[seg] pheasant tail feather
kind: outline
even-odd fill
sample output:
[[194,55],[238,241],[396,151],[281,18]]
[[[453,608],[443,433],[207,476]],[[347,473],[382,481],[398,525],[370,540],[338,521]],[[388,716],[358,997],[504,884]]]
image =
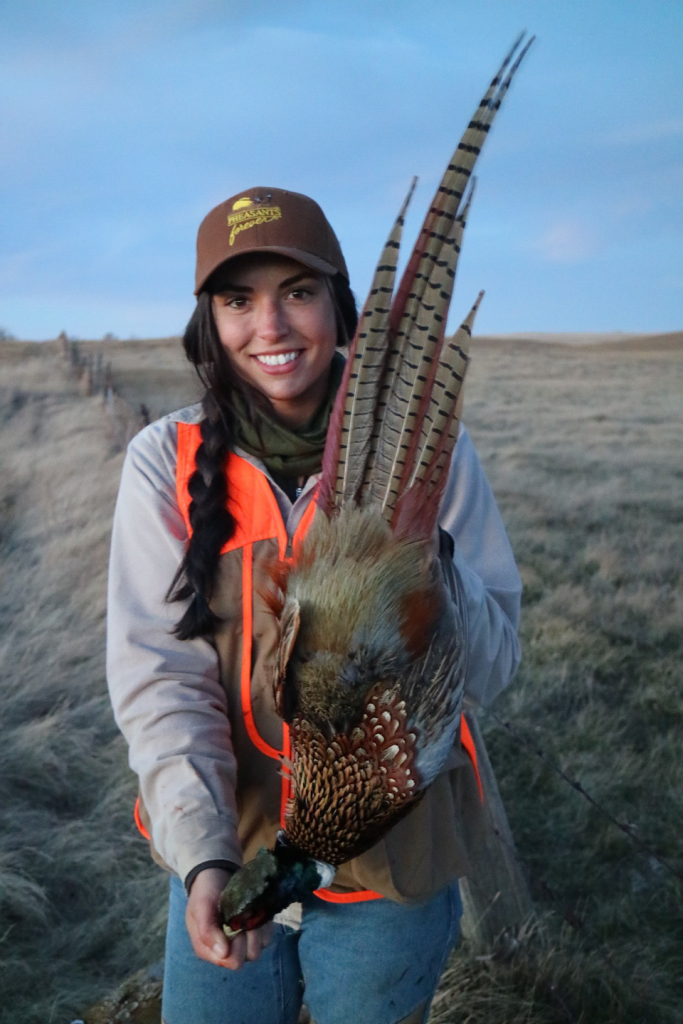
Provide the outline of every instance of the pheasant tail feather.
[[445,334],[446,320],[453,290],[457,263],[474,185],[474,180],[465,206],[446,237],[438,258],[433,265],[417,315],[405,340],[405,350],[387,402],[379,432],[374,462],[371,494],[387,512],[389,518],[413,461],[419,433],[415,428],[423,420],[434,385]]
[[431,537],[438,516],[441,497],[448,478],[448,471],[458,434],[463,395],[463,384],[469,361],[469,347],[475,316],[484,294],[483,290],[456,333],[445,343],[437,366],[427,409],[422,419],[411,470],[404,475],[391,524],[393,532],[399,537]]
[[353,346],[328,433],[319,503],[329,515],[342,504],[379,505],[387,522],[413,534],[435,517],[424,506],[439,503],[458,430],[460,393],[467,362],[467,345],[480,297],[451,342],[443,343],[462,240],[474,186],[472,171],[492,123],[516,71],[534,38],[521,48],[521,35],[498,70],[460,141],[434,197],[395,296],[391,304],[405,204],[383,252]]
[[520,36],[492,81],[452,158],[435,196],[393,304],[390,326],[396,333],[387,362],[387,372],[378,402],[377,435],[373,437],[368,465],[371,471],[367,491],[370,500],[380,503],[386,519],[390,521],[415,448],[413,437],[427,408],[422,396],[429,393],[434,381],[434,360],[438,359],[453,288],[462,237],[471,195],[465,198],[461,211],[457,209],[491,124],[514,75],[532,40],[523,49],[506,74],[521,41]]
[[373,277],[372,285],[353,340],[329,429],[318,500],[329,514],[336,504],[354,500],[363,475],[372,432],[378,391],[382,381],[388,350],[388,324],[405,215],[418,179],[414,177],[410,188],[388,238]]

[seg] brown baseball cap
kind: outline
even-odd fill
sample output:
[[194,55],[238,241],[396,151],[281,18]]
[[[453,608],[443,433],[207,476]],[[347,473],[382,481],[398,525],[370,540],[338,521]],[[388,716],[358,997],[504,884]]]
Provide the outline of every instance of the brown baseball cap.
[[341,273],[348,282],[348,272],[339,242],[319,205],[307,196],[275,188],[251,188],[232,197],[211,210],[199,227],[197,239],[197,257],[195,279],[195,294],[199,293],[210,276],[221,264],[235,256],[251,252],[271,252],[285,255],[317,271],[331,275]]

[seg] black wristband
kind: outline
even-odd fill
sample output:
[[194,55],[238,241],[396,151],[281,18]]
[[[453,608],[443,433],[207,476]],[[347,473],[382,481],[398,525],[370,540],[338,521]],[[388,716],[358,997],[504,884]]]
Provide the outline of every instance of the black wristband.
[[235,863],[228,860],[210,860],[212,861],[203,862],[193,868],[186,876],[184,882],[184,887],[187,895],[189,896],[192,885],[198,874],[205,869],[214,868],[220,868],[233,874],[240,869]]

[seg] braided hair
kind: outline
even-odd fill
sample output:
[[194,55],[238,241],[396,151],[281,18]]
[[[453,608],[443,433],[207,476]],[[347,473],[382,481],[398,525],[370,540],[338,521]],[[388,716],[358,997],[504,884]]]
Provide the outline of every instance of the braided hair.
[[[242,396],[248,413],[259,405],[272,409],[267,398],[240,378],[234,369],[219,336],[212,311],[212,296],[221,292],[222,268],[217,268],[198,296],[196,307],[184,333],[183,344],[187,359],[193,363],[205,390],[202,401],[201,441],[196,454],[195,468],[188,485],[190,497],[189,518],[192,532],[186,553],[167,594],[167,601],[191,601],[174,628],[175,635],[184,640],[212,636],[220,620],[209,606],[215,587],[220,551],[234,533],[237,523],[227,507],[228,492],[225,462],[234,445],[235,431],[232,396],[237,392]],[[348,283],[340,273],[326,278],[335,309],[338,347],[346,346],[355,333],[358,317],[355,299]]]

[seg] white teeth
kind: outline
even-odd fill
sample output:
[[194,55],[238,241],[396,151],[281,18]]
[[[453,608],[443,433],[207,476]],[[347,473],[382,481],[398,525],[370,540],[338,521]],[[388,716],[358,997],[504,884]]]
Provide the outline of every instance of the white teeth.
[[259,362],[272,366],[279,365],[283,365],[296,359],[299,353],[296,351],[273,355],[259,355],[256,357]]

